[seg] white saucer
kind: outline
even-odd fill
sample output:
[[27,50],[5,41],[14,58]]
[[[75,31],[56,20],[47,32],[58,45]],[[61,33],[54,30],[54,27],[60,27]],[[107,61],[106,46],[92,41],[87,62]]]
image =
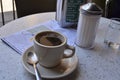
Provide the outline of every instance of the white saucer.
[[[60,78],[68,75],[73,72],[76,68],[78,63],[78,59],[76,55],[72,56],[74,57],[63,59],[61,62],[61,64],[53,68],[46,68],[38,64],[37,65],[38,69],[40,73],[43,78],[53,79],[56,78]],[[33,48],[33,46],[29,48],[24,52],[26,53],[23,53],[22,57],[22,61],[23,65],[27,71],[34,75],[35,75],[34,70],[31,64],[30,66],[27,62],[27,53],[33,51],[34,51]]]

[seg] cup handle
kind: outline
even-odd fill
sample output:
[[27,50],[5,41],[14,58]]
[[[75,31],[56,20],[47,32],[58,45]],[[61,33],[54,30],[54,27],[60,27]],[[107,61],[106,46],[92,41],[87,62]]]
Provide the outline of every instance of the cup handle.
[[68,45],[66,45],[63,56],[63,58],[68,58],[72,57],[75,53],[75,47]]

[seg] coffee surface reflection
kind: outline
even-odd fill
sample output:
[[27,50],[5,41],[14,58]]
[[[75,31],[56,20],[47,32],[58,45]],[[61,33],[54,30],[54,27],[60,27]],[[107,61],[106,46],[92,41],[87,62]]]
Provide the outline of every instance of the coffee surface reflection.
[[55,37],[47,36],[42,36],[41,38],[40,36],[39,43],[40,43],[47,46],[56,46],[61,44],[62,42],[59,38]]

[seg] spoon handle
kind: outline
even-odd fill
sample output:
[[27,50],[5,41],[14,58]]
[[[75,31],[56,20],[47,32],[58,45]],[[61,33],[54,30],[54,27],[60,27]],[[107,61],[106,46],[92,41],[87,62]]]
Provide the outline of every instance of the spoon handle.
[[35,72],[36,80],[41,80],[41,77],[39,72],[36,66],[36,64],[33,64]]

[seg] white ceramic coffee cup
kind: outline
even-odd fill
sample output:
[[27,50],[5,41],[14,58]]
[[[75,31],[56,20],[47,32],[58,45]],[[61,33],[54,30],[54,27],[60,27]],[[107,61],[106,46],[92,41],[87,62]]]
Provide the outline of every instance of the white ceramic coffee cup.
[[[59,64],[61,60],[65,58],[69,58],[73,56],[75,52],[75,47],[71,46],[67,44],[67,40],[66,37],[57,32],[53,31],[42,31],[44,32],[37,33],[34,37],[34,50],[38,58],[39,62],[39,64],[45,67],[53,67]],[[49,46],[41,44],[38,40],[40,37],[40,36],[44,34],[45,33],[47,33],[49,36],[49,34],[58,38],[63,42],[59,45],[53,46]],[[65,54],[66,52],[71,53],[69,54]]]

